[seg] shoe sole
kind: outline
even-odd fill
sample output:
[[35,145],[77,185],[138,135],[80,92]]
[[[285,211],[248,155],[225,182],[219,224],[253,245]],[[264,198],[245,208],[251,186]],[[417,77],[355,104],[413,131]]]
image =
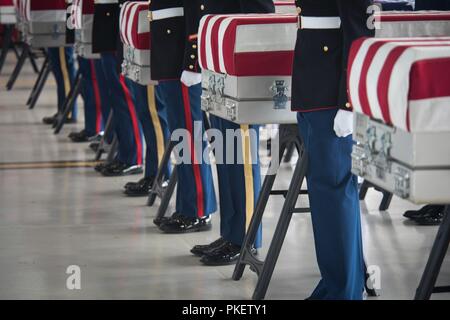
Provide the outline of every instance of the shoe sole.
[[128,193],[128,190],[125,190],[124,193],[126,196],[131,197],[137,198],[140,197],[148,197],[149,193],[145,194],[143,193],[139,194],[135,193]]
[[196,253],[191,250],[190,253],[191,251],[191,255],[192,253],[195,257],[199,257],[200,258],[204,256],[206,254],[204,253]]
[[116,173],[107,173],[103,171],[101,171],[101,174],[106,177],[114,177],[125,176],[129,175],[142,174],[143,172],[142,168],[138,168],[140,169],[129,169],[120,173],[114,174]]
[[182,234],[200,232],[209,231],[212,229],[212,225],[208,225],[197,229],[192,229],[181,231],[171,231],[173,230],[168,231],[164,230],[160,227],[159,228],[163,233],[170,234]]
[[192,250],[190,252],[195,256],[201,258],[206,255],[210,252],[218,248],[217,246],[217,248],[213,248],[204,252],[196,252]]
[[235,265],[237,263],[237,259],[236,261],[227,262],[227,263],[210,262],[200,261],[206,266],[213,266],[217,267],[218,266],[222,266]]
[[416,224],[420,226],[440,226],[441,224],[441,222],[420,222],[416,221]]
[[81,140],[71,139],[71,142],[76,143],[86,143],[90,141],[85,140]]

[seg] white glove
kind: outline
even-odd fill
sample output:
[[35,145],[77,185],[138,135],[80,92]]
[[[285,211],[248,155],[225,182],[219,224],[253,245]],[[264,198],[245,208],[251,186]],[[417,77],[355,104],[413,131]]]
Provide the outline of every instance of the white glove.
[[353,112],[343,110],[339,110],[336,115],[335,119],[334,120],[334,130],[337,136],[340,137],[346,137],[352,134],[353,132]]
[[183,71],[181,78],[181,82],[188,87],[201,83],[202,78],[200,73],[198,73],[187,71]]

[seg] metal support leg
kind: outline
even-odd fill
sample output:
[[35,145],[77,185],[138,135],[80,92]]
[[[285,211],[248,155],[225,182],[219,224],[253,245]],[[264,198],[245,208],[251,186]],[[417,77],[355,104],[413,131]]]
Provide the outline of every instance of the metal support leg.
[[32,101],[34,96],[36,95],[38,90],[37,90],[41,85],[42,79],[43,81],[43,76],[45,73],[49,63],[49,59],[46,55],[44,62],[37,78],[34,85],[29,97],[26,103],[26,105],[30,105],[31,101]]
[[253,295],[253,299],[258,300],[264,299],[277,261],[292,217],[302,184],[306,175],[308,163],[307,162],[306,152],[303,146],[299,152],[299,159],[295,169],[286,199],[276,228],[274,234],[274,236],[271,242],[268,253],[261,271],[259,275],[258,281]]
[[[271,161],[269,171],[271,174],[266,175],[262,187],[252,218],[243,243],[240,256],[235,267],[232,279],[236,281],[240,280],[247,264],[259,275],[261,273],[264,263],[255,257],[252,252],[253,245],[255,241],[258,230],[261,224],[265,209],[270,195],[286,195],[288,191],[287,190],[279,191],[272,191],[272,190],[280,165],[279,160],[275,162]],[[288,126],[280,126],[278,138],[273,140],[272,143],[279,141],[279,155],[278,160],[282,159],[285,152],[288,147],[293,144],[299,151],[301,147],[301,141],[298,135],[298,130],[297,125],[292,125]]]
[[106,161],[107,163],[111,163],[115,158],[118,151],[119,141],[118,142],[118,137],[115,135],[111,144],[110,150],[109,151],[107,155]]
[[382,193],[383,197],[381,202],[379,206],[379,211],[384,211],[388,210],[389,207],[393,197],[393,194],[369,182],[365,180],[364,181],[360,188],[359,195],[360,193],[359,198],[361,201],[365,200],[366,195],[369,188],[373,188],[377,191],[381,193]]
[[379,192],[382,192],[383,196],[382,200],[380,204],[379,209],[380,211],[384,211],[388,210],[389,207],[393,197],[393,194],[384,190]]
[[32,93],[30,96],[31,99],[29,103],[29,109],[34,109],[35,106],[41,94],[47,80],[52,68],[50,60],[46,57],[46,64],[45,62],[42,68],[42,75],[40,81],[36,84],[37,86],[35,90],[33,89]]
[[12,43],[11,48],[13,51],[15,55],[17,60],[19,59],[20,55],[18,49],[17,51],[17,47],[15,43]]
[[365,200],[365,198],[367,194],[368,190],[370,187],[370,183],[366,180],[364,180],[360,187],[359,194],[359,200],[361,201]]
[[13,37],[14,25],[4,25],[4,31],[2,39],[3,41],[0,57],[0,75],[2,70],[2,69],[6,60],[9,50],[13,45],[13,41],[12,39]]
[[159,225],[161,221],[165,216],[171,199],[173,195],[178,179],[177,167],[176,168],[176,165],[172,171],[168,184],[161,199],[161,201],[155,220],[154,218],[154,223],[155,225]]
[[157,197],[163,198],[164,193],[166,192],[165,179],[168,179],[165,176],[165,169],[170,162],[171,154],[175,146],[176,145],[174,141],[169,141],[167,144],[160,164],[148,198],[147,205],[152,207]]
[[104,132],[103,136],[100,141],[96,154],[95,159],[95,161],[99,161],[101,159],[102,155],[105,151],[105,146],[107,143],[107,138],[115,134],[112,132],[114,131],[113,116],[113,112],[111,109],[107,120],[105,124]]
[[79,70],[76,75],[74,84],[71,88],[69,93],[65,100],[64,104],[62,108],[62,113],[58,113],[58,114],[55,126],[54,134],[59,134],[59,133],[63,127],[67,120],[69,115],[72,110],[75,101],[77,97],[81,92],[82,86],[82,76]]
[[8,91],[12,89],[22,69],[27,58],[29,57],[30,53],[30,49],[28,45],[24,44],[22,52],[10,77],[6,86],[6,87]]
[[294,154],[295,149],[296,147],[294,143],[291,143],[291,144],[287,146],[286,153],[283,160],[285,163],[289,163],[291,160]]
[[[170,140],[166,147],[161,163],[159,166],[158,171],[148,198],[148,205],[151,206],[153,205],[157,197],[161,197],[161,202],[156,216],[154,220],[154,224],[159,226],[161,221],[165,216],[171,199],[173,195],[178,179],[177,167],[175,166],[172,171],[167,187],[165,186],[164,175],[166,166],[169,164],[170,160],[171,154],[177,143]],[[203,123],[206,131],[211,128],[209,120],[206,113],[202,112],[203,119]]]
[[424,271],[418,287],[416,291],[415,300],[428,300],[433,292],[442,292],[443,287],[434,289],[444,259],[448,249],[450,240],[450,204],[445,209],[445,216],[440,226],[431,251]]
[[[281,159],[286,149],[293,145],[297,150],[299,154],[299,159],[292,180],[289,190],[281,190],[273,191],[272,188],[277,174],[268,175],[265,177],[261,192],[257,203],[256,208],[242,246],[241,253],[234,270],[233,276],[233,280],[240,280],[243,274],[246,263],[258,276],[258,283],[253,296],[254,299],[263,299],[266,293],[283,242],[293,213],[301,213],[310,212],[309,208],[294,208],[299,195],[307,195],[307,190],[300,190],[305,177],[307,168],[306,153],[304,149],[296,126],[280,126],[280,142],[279,159]],[[282,213],[279,220],[278,225],[267,256],[265,261],[259,260],[252,252],[252,247],[255,240],[258,229],[261,223],[265,208],[270,195],[283,195],[286,199]],[[379,296],[377,291],[366,286],[366,291],[369,296]],[[270,173],[276,173],[279,167],[279,163],[271,163]],[[366,277],[369,276],[366,270]]]
[[30,50],[30,54],[28,56],[29,59],[34,72],[37,74],[38,72],[39,74],[39,69],[36,62],[35,55],[34,57],[32,50],[31,52],[31,47]]

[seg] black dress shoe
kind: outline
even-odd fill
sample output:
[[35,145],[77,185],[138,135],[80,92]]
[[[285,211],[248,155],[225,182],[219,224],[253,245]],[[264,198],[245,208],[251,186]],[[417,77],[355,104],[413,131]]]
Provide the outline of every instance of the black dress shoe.
[[158,227],[160,227],[162,224],[167,222],[170,218],[168,217],[165,217],[161,218],[155,218],[153,221],[154,224]]
[[435,214],[440,212],[444,210],[444,206],[434,205],[427,205],[418,210],[410,210],[405,212],[403,216],[410,219],[415,220],[415,219],[420,218],[426,215]]
[[101,143],[96,141],[91,143],[90,142],[89,147],[92,151],[97,152],[100,145],[100,144]]
[[49,125],[53,125],[57,120],[58,114],[55,114],[55,115],[47,117],[45,117],[42,119],[43,123]]
[[125,189],[124,193],[129,196],[134,197],[148,196],[153,185],[154,179],[153,177],[147,177],[140,180],[136,183],[132,182],[125,185]]
[[221,266],[235,264],[239,258],[241,250],[241,246],[236,245],[230,242],[227,242],[215,250],[211,251],[207,253],[202,257],[200,261],[204,264],[210,266]]
[[433,212],[420,217],[415,219],[414,221],[419,225],[426,226],[436,226],[440,225],[444,217],[444,209],[440,210],[442,211],[437,212]]
[[108,162],[105,161],[98,164],[94,167],[95,171],[99,172],[101,173],[104,169],[108,169],[108,170],[116,167],[122,164],[117,160],[112,160],[114,161]]
[[222,237],[207,245],[197,245],[192,248],[190,252],[196,256],[201,257],[227,243],[226,240],[225,241]]
[[71,132],[73,133],[69,134],[69,138],[74,142],[77,143],[88,142],[95,137],[95,135],[91,136],[88,135],[86,131],[87,130],[83,130],[79,132]]
[[[64,123],[67,124],[73,124],[77,123],[77,120],[75,118],[69,117],[68,119],[67,117]],[[58,120],[57,118],[56,120]]]
[[169,217],[155,218],[153,221],[154,224],[159,227],[162,224],[167,222],[171,219],[173,219],[181,214],[178,213],[176,212],[174,213],[173,213],[171,217]]
[[142,166],[138,165],[130,165],[117,161],[109,165],[106,166],[100,171],[103,176],[110,177],[122,176],[127,175],[138,174],[142,174],[143,172]]
[[94,167],[95,171],[100,172],[106,167],[113,164],[113,162],[103,162],[98,164]]
[[206,231],[211,230],[212,226],[210,216],[201,218],[197,218],[187,217],[180,214],[180,215],[173,216],[160,224],[159,229],[165,233],[175,234]]

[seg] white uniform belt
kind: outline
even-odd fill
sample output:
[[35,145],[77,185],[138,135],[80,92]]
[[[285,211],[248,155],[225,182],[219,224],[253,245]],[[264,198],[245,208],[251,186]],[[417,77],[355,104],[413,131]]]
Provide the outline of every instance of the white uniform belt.
[[150,21],[166,19],[171,18],[184,16],[184,8],[182,7],[178,7],[174,8],[171,8],[158,10],[152,11],[149,12],[149,19]]
[[119,0],[94,0],[94,4],[114,4],[119,3]]
[[304,16],[300,16],[300,25],[301,29],[340,29],[341,25],[341,21],[340,17],[320,17]]

